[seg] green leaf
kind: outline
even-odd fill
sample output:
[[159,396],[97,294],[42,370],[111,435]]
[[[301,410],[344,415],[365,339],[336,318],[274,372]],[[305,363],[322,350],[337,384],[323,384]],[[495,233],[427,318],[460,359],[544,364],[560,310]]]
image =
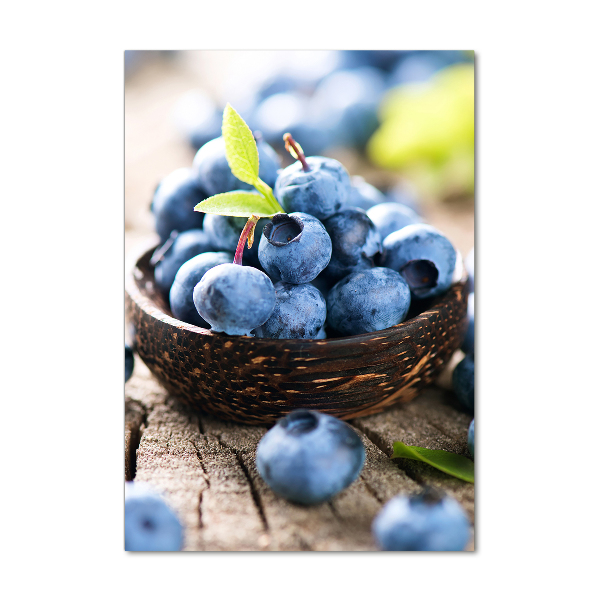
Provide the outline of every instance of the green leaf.
[[403,458],[417,460],[428,464],[441,471],[470,483],[474,483],[474,465],[473,461],[463,456],[442,450],[435,450],[414,446],[410,446],[406,445],[401,442],[393,442],[393,454],[391,458]]
[[227,216],[250,217],[254,215],[261,217],[270,217],[281,211],[277,210],[269,200],[260,194],[248,191],[234,191],[215,195],[201,202],[194,207],[194,211]]
[[225,108],[223,115],[222,132],[225,144],[227,161],[233,174],[242,181],[251,185],[255,184],[258,178],[259,168],[259,159],[258,150],[251,130],[240,116],[228,102]]

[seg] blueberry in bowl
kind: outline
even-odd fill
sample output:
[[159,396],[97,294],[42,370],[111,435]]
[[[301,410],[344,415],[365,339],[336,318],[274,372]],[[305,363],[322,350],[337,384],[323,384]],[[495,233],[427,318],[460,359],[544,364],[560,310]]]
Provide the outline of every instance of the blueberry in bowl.
[[210,413],[222,419],[249,424],[271,424],[295,409],[317,410],[344,419],[377,413],[398,402],[408,402],[436,378],[463,341],[467,325],[467,275],[459,256],[451,285],[444,293],[424,301],[424,308],[417,314],[408,314],[404,321],[380,330],[323,339],[322,329],[312,338],[282,339],[252,335],[229,335],[183,321],[173,315],[166,296],[157,288],[151,258],[157,247],[152,244],[133,259],[126,277],[126,318],[132,327],[137,357],[144,362],[165,388],[195,410]]

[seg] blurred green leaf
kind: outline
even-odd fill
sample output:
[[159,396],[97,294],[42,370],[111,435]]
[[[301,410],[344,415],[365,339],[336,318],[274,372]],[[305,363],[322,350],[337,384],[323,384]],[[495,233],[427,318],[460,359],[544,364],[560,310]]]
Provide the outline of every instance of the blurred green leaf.
[[473,461],[463,456],[442,450],[433,450],[415,446],[410,446],[406,445],[401,442],[393,442],[393,458],[403,458],[421,461],[441,471],[470,483],[474,483],[474,465]]

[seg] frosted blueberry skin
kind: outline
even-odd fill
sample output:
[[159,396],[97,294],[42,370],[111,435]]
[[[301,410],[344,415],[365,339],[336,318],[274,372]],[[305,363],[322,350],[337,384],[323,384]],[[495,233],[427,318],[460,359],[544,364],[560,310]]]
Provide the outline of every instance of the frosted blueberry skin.
[[230,263],[216,266],[206,272],[193,291],[193,300],[199,315],[210,324],[213,331],[225,333],[229,335],[252,335],[251,331],[264,323],[270,316],[275,306],[276,296],[272,282],[266,274],[252,267]]
[[350,426],[334,417],[314,411],[302,410],[296,410],[277,422],[275,426],[266,433],[259,443],[256,452],[256,463],[259,474],[275,493],[291,501],[307,505],[316,504],[328,500],[350,485],[359,475],[365,461],[365,451],[362,441]]
[[383,241],[383,255],[379,262],[381,266],[398,271],[406,280],[415,298],[428,298],[441,294],[450,288],[456,265],[456,251],[450,241],[440,232],[432,226],[423,224],[412,224],[388,235]]
[[375,257],[382,251],[381,237],[374,224],[363,209],[351,207],[343,209],[325,221],[324,225],[331,239],[332,247],[332,255],[324,274],[329,280],[334,282],[338,281],[343,277],[353,272],[375,267]]
[[[246,217],[236,217],[211,214],[205,216],[203,229],[208,235],[215,249],[236,253],[235,252],[241,233],[248,220]],[[254,236],[254,243],[250,249],[245,243],[243,255],[244,262],[254,262],[258,260],[258,247],[263,228],[269,220],[264,218],[258,221],[255,227]]]
[[470,424],[468,431],[468,434],[467,443],[469,451],[472,457],[474,457],[474,446],[475,440],[474,435],[474,419],[473,419]]
[[418,496],[411,497],[399,495],[391,499],[374,519],[372,526],[372,532],[377,544],[382,550],[391,551],[462,551],[470,540],[470,523],[464,510],[458,502],[449,496],[445,496],[440,499],[433,494],[427,492]]
[[193,229],[181,233],[177,236],[171,247],[167,250],[162,259],[157,264],[154,271],[155,283],[160,292],[167,298],[170,290],[178,270],[183,264],[196,255],[215,250],[206,232],[200,229]]
[[474,296],[474,292],[468,295],[468,306],[467,310],[468,326],[461,348],[464,353],[468,355],[474,355],[475,351],[475,337]]
[[327,324],[343,336],[347,336],[382,330],[400,323],[406,316],[410,307],[411,296],[408,284],[397,272],[390,269],[377,267],[372,269],[352,273],[341,280],[331,289],[327,297]]
[[183,528],[177,517],[161,497],[146,486],[127,481],[125,492],[124,518],[125,540],[125,551],[179,551],[183,544]]
[[472,414],[474,413],[475,389],[475,369],[474,358],[468,354],[462,361],[458,363],[453,372],[452,377],[452,381],[453,389],[458,399],[460,404],[464,409]]
[[323,271],[330,261],[332,249],[332,242],[323,224],[317,218],[305,213],[298,212],[287,214],[276,214],[271,221],[265,224],[258,248],[258,258],[264,270],[275,280],[281,280],[288,283],[299,284],[311,282]]
[[357,207],[367,211],[378,204],[386,202],[386,198],[384,194],[372,185],[367,182],[361,176],[355,176],[351,177],[351,184],[352,184],[349,196],[346,202],[346,207]]
[[155,228],[162,242],[166,241],[173,230],[181,232],[193,229],[200,229],[203,224],[204,214],[193,210],[196,205],[207,197],[198,186],[192,169],[186,168],[180,168],[166,176],[160,183],[155,191],[152,203],[152,211],[155,216]]
[[129,380],[133,372],[134,364],[134,356],[131,347],[125,344],[125,383]]
[[[251,185],[243,182],[234,176],[227,161],[224,140],[221,136],[204,144],[198,151],[193,162],[193,170],[198,184],[208,196],[235,190],[248,190],[253,189]],[[259,156],[259,177],[272,188],[274,184],[281,165],[280,160],[273,148],[261,140],[257,145]]]
[[280,281],[275,284],[276,302],[274,310],[268,320],[254,331],[256,337],[280,339],[316,339],[326,320],[326,302],[324,296],[316,287],[309,283],[297,285],[287,283]]
[[306,161],[310,168],[309,172],[303,171],[301,163],[297,161],[281,171],[275,183],[274,194],[281,205],[287,213],[300,212],[309,214],[320,220],[325,219],[339,210],[345,203],[350,192],[350,177],[343,165],[334,159],[317,156],[308,156]]
[[421,217],[411,209],[403,205],[393,202],[387,202],[383,202],[367,210],[367,215],[375,225],[383,240],[390,234],[403,228],[408,225],[422,223]]
[[233,263],[234,254],[229,252],[205,252],[194,257],[184,263],[177,272],[169,294],[169,300],[172,314],[176,318],[190,324],[205,328],[211,327],[197,312],[193,299],[193,290],[208,270],[221,264]]

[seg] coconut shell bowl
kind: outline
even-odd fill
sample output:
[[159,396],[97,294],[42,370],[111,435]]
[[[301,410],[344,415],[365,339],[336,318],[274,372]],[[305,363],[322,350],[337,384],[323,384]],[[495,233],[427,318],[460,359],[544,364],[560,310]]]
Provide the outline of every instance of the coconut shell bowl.
[[345,420],[376,413],[393,404],[408,402],[437,377],[461,343],[467,327],[467,275],[459,256],[452,286],[447,292],[421,305],[413,306],[405,322],[387,329],[354,336],[315,340],[291,339],[264,339],[245,336],[231,336],[188,324],[172,317],[166,301],[155,287],[150,259],[155,247],[142,252],[126,275],[126,316],[132,328],[134,349],[154,375],[167,390],[195,410],[212,414],[222,419],[256,425],[271,424],[294,409],[302,408],[318,410]]

